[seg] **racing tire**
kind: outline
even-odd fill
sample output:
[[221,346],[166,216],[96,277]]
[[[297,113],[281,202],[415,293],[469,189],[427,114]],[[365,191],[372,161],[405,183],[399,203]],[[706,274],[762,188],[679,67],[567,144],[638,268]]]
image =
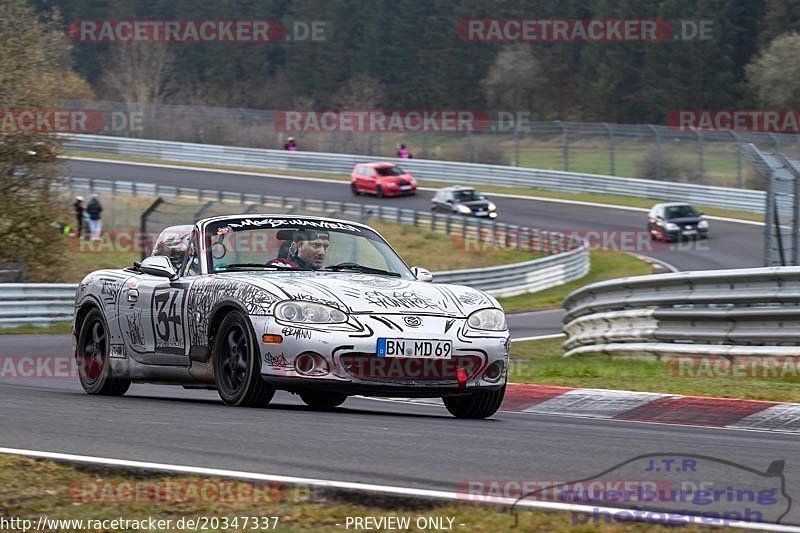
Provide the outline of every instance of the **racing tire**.
[[261,377],[259,352],[247,318],[237,311],[232,311],[225,316],[216,334],[213,345],[214,373],[218,394],[226,405],[242,407],[264,407],[268,405],[275,393],[275,389],[267,384]]
[[310,392],[303,392],[299,394],[303,402],[313,409],[324,410],[331,409],[340,406],[349,397],[345,394],[328,392],[308,391]]
[[376,190],[376,197],[379,198],[384,198],[385,196],[383,190],[381,186],[378,186]]
[[351,191],[354,196],[360,196],[360,193],[356,184],[355,183],[351,183]]
[[505,392],[505,385],[501,388],[496,390],[484,391],[478,391],[466,396],[452,396],[443,398],[444,405],[450,413],[457,418],[468,419],[481,419],[489,417],[496,413],[502,404]]
[[125,394],[131,385],[131,380],[111,376],[110,353],[110,343],[107,325],[102,313],[96,308],[91,310],[81,324],[76,347],[76,356],[80,383],[85,392],[91,395],[118,396]]

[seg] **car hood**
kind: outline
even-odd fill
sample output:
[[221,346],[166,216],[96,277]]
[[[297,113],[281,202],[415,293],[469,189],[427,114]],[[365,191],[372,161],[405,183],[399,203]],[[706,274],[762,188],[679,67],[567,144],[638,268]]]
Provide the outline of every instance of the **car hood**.
[[667,220],[667,222],[673,223],[681,225],[686,224],[696,224],[700,222],[703,218],[699,217],[685,217],[675,218]]
[[479,200],[467,201],[458,202],[458,204],[467,206],[471,208],[482,207],[488,206],[489,205],[489,201],[484,199],[483,200]]
[[413,176],[410,174],[406,173],[404,174],[393,176],[383,176],[379,177],[383,180],[396,181],[402,180],[405,181],[410,182],[414,180]]
[[499,306],[496,300],[482,291],[459,285],[438,284],[369,274],[342,272],[304,272],[265,272],[218,274],[218,278],[236,279],[262,288],[274,294],[280,299],[292,299],[312,301],[334,306],[353,313],[421,314],[463,317],[479,309]]

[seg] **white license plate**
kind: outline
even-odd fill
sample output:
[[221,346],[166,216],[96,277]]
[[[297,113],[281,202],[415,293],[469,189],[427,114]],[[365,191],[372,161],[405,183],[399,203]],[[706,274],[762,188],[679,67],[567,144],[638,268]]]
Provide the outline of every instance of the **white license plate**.
[[424,358],[445,359],[450,359],[452,356],[452,341],[448,340],[429,340],[407,339],[395,339],[379,338],[377,344],[377,357],[386,357]]
[[404,190],[409,190],[413,187],[410,185],[403,185],[399,187],[401,188],[399,189]]
[[698,231],[694,230],[685,230],[681,233],[684,235],[696,235]]

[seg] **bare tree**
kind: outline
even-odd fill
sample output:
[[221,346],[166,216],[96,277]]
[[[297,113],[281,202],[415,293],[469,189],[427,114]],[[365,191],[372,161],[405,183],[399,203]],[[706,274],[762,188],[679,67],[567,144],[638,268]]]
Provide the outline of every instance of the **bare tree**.
[[359,74],[350,78],[345,84],[333,97],[331,101],[334,107],[341,109],[351,109],[355,110],[364,109],[376,109],[385,103],[386,99],[386,88],[381,82],[365,74]]
[[108,90],[121,98],[124,102],[144,107],[161,103],[173,88],[172,66],[174,58],[172,51],[167,44],[143,43],[125,43],[119,45],[115,45],[111,50],[105,71],[102,77],[103,84]]
[[0,249],[0,262],[21,262],[25,264],[27,281],[61,281],[59,268],[65,261],[66,239],[51,226],[54,221],[71,221],[64,218],[64,207],[53,185],[58,181],[57,155],[61,148],[58,138],[43,131],[27,131],[5,121],[13,116],[12,110],[24,110],[44,113],[57,107],[62,99],[90,97],[92,93],[85,81],[72,71],[69,64],[69,44],[57,13],[39,14],[23,0],[7,0],[0,3],[0,111],[3,127],[0,133],[0,233],[3,237],[3,245]]
[[498,109],[503,108],[509,110],[522,110],[536,112],[536,107],[541,105],[541,93],[547,81],[544,77],[544,72],[540,62],[529,45],[520,44],[504,48],[497,55],[487,75],[480,83],[490,105]]
[[781,35],[773,40],[766,49],[759,54],[746,68],[748,84],[756,97],[760,105],[782,107],[796,109],[800,104],[800,64],[797,60],[800,49],[800,33],[792,32]]

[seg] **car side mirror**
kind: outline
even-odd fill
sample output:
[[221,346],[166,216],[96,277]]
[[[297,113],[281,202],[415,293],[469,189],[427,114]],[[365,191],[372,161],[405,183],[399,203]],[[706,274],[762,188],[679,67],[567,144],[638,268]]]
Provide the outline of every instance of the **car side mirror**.
[[172,281],[178,278],[177,272],[169,258],[165,256],[150,256],[142,260],[139,269],[143,273],[159,277],[167,278]]
[[429,282],[433,282],[433,276],[431,272],[424,268],[414,266],[411,270],[415,277],[418,281]]

